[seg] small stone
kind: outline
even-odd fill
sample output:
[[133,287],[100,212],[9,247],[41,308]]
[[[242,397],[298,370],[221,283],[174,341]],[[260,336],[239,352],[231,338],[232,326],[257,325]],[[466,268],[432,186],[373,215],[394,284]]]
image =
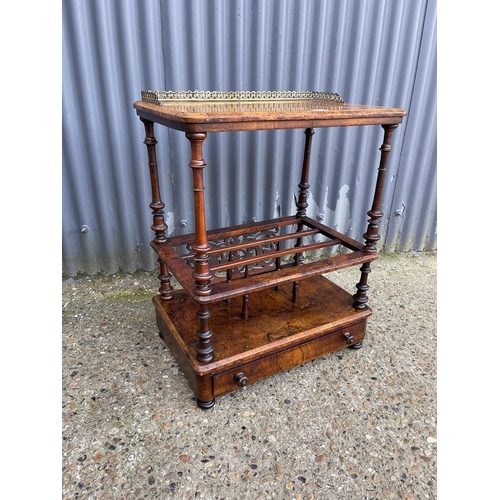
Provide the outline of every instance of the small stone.
[[427,442],[430,444],[437,443],[437,439],[433,437],[429,436],[428,438],[427,436]]
[[205,468],[208,468],[213,466],[213,462],[209,462],[211,461],[207,462],[204,465]]
[[316,457],[315,460],[317,462],[321,462],[325,459],[325,455],[320,455]]
[[186,455],[181,455],[180,458],[180,460],[184,462],[185,464],[188,460],[188,456]]
[[149,476],[148,481],[149,484],[152,485],[155,483],[155,478],[153,476]]
[[293,487],[293,483],[290,482],[286,484],[286,489],[291,490],[292,490],[294,486]]
[[97,462],[98,461],[102,460],[103,456],[101,453],[96,453],[98,454],[94,455],[93,460]]
[[291,401],[288,399],[286,399],[284,400],[285,404],[291,404]]
[[330,448],[331,452],[335,452],[338,451],[338,448],[336,444],[334,443],[333,442],[330,446]]
[[306,481],[306,477],[305,479],[303,476],[298,476],[298,480],[303,483],[307,482]]

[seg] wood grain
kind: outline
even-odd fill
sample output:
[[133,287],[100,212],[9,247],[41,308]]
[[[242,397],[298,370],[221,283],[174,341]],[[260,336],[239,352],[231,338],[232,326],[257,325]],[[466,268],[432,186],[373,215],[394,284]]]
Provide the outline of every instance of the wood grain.
[[[240,370],[250,363],[254,363],[249,383],[320,356],[349,346],[342,334],[349,330],[356,342],[362,341],[367,320],[372,310],[357,311],[353,308],[351,295],[324,277],[318,276],[302,282],[300,295],[295,303],[291,299],[292,282],[275,289],[267,289],[249,295],[248,320],[243,319],[241,313],[241,299],[224,300],[212,305],[211,329],[214,348],[214,360],[209,363],[198,362],[197,355],[198,304],[183,290],[174,290],[174,300],[164,302],[157,297],[153,299],[162,336],[177,360],[188,381],[197,394],[198,399],[205,401],[213,400],[214,394],[200,394],[200,387],[213,387],[205,378]],[[237,389],[237,383],[218,382],[224,386],[217,389],[218,394]]]
[[295,102],[295,108],[290,102],[280,101],[269,103],[256,101],[253,103],[233,101],[202,102],[198,101],[175,101],[159,105],[141,101],[135,102],[133,106],[140,117],[186,132],[208,132],[281,129],[365,125],[400,124],[406,113],[405,109],[353,104],[346,103],[342,104],[325,101],[311,101],[306,100]]

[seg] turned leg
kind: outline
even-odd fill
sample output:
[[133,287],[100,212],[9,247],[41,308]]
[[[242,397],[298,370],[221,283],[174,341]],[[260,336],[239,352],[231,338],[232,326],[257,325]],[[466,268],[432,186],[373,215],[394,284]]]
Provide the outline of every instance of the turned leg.
[[200,321],[200,327],[197,333],[198,338],[197,353],[197,359],[201,362],[207,363],[213,361],[214,357],[213,353],[214,349],[213,345],[211,341],[212,332],[209,327],[209,319],[211,315],[207,305],[200,305],[198,310],[197,317]]
[[242,319],[247,320],[248,320],[249,312],[249,294],[245,294],[244,296],[243,294],[242,305]]
[[173,289],[171,285],[171,275],[168,270],[166,263],[160,259],[158,259],[160,269],[160,273],[157,278],[160,280],[160,285],[159,292],[161,300],[171,300],[173,297]]
[[[301,180],[298,186],[299,188],[299,195],[296,203],[297,211],[296,218],[301,218],[306,216],[306,211],[308,206],[307,199],[308,190],[310,186],[308,182],[310,158],[311,147],[312,141],[312,137],[315,133],[313,128],[307,128],[304,133],[305,133],[306,137],[302,170]],[[299,281],[295,281],[293,284],[292,293],[292,301],[297,302]],[[296,267],[297,266],[302,264],[304,258],[302,253],[296,253],[294,259]],[[299,220],[297,231],[302,231],[304,226],[301,220]],[[302,238],[297,238],[296,248],[302,246]]]
[[[242,300],[242,311],[241,315],[243,320],[248,320],[249,314],[249,294],[244,294]],[[248,278],[249,274],[249,270],[248,266],[249,265],[245,266],[245,270],[244,279]]]
[[370,263],[364,263],[360,269],[361,273],[360,281],[356,284],[357,292],[353,297],[354,301],[354,308],[360,310],[366,309],[366,304],[368,301],[367,292],[369,288],[367,283],[368,279],[368,275],[371,271],[370,267]]
[[[383,215],[381,209],[383,190],[389,154],[391,151],[391,142],[392,134],[398,125],[382,125],[384,132],[384,138],[382,146],[380,147],[381,155],[375,191],[371,210],[367,213],[370,218],[368,221],[368,227],[367,231],[363,236],[365,240],[364,253],[368,254],[377,255],[376,244],[381,239],[378,233],[379,225],[379,221]],[[353,307],[359,310],[363,310],[367,308],[366,304],[368,301],[367,292],[369,288],[367,281],[370,270],[370,263],[365,263],[361,268],[361,277],[359,283],[356,285],[357,291],[353,297],[354,303]]]
[[[151,227],[155,234],[154,242],[161,244],[167,241],[165,234],[168,229],[164,219],[164,210],[165,205],[161,200],[158,175],[156,152],[156,147],[157,141],[154,135],[154,123],[141,117],[141,121],[144,123],[146,136],[144,143],[147,146],[151,185],[152,199],[150,206],[153,217],[153,224]],[[165,263],[160,260],[160,274],[158,278],[161,284],[159,289],[159,293],[161,300],[171,300],[173,297],[173,290],[170,283],[171,276]]]
[[[202,156],[202,145],[207,133],[185,133],[191,144],[192,157],[189,166],[192,170],[193,176],[194,207],[195,219],[195,242],[191,248],[195,253],[194,261],[195,267],[192,275],[195,282],[195,293],[199,296],[205,296],[210,295],[211,291],[210,281],[214,273],[210,270],[209,259],[207,252],[210,248],[207,237],[206,226],[203,174],[203,170],[206,166]],[[200,321],[200,328],[197,332],[198,339],[197,352],[197,358],[200,362],[207,363],[214,360],[214,348],[211,340],[212,332],[209,327],[210,312],[207,305],[200,304],[197,316]]]

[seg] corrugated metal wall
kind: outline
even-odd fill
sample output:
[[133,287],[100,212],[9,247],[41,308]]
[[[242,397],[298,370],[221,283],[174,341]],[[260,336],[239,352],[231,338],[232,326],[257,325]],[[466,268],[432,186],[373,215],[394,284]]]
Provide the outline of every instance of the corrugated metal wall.
[[[387,0],[252,0],[121,0],[73,0],[63,2],[63,274],[69,276],[153,269],[158,265],[148,242],[153,238],[149,205],[151,197],[143,127],[132,106],[143,90],[216,90],[315,90],[337,92],[348,102],[406,108],[409,114],[395,133],[384,200],[379,249],[389,251],[427,250],[436,248],[436,0],[395,1]],[[204,146],[206,196],[208,213],[207,224],[212,228],[296,213],[294,198],[300,177],[304,135],[302,130],[209,134]],[[309,214],[362,241],[376,176],[383,130],[378,126],[315,130],[311,160]],[[181,132],[156,127],[162,195],[170,233],[193,232],[189,143]]]

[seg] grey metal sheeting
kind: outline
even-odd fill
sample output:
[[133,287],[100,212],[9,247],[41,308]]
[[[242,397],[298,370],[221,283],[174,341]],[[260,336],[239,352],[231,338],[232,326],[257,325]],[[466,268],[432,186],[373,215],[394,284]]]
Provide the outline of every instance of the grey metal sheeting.
[[[148,243],[152,239],[150,205],[151,197],[143,127],[132,106],[143,90],[307,90],[338,92],[346,102],[406,108],[408,115],[395,133],[384,198],[379,247],[382,251],[436,250],[436,0],[396,1],[383,0],[345,1],[311,0],[203,1],[199,0],[99,1],[76,0],[63,3],[63,275],[73,276],[155,269],[156,258]],[[304,139],[303,130],[209,134],[204,146],[207,225],[213,228],[294,213]],[[354,238],[363,240],[377,170],[382,134],[380,126],[316,129],[311,159],[310,192],[308,213]],[[188,142],[182,133],[156,126],[162,195],[170,233],[193,232],[194,228]]]

